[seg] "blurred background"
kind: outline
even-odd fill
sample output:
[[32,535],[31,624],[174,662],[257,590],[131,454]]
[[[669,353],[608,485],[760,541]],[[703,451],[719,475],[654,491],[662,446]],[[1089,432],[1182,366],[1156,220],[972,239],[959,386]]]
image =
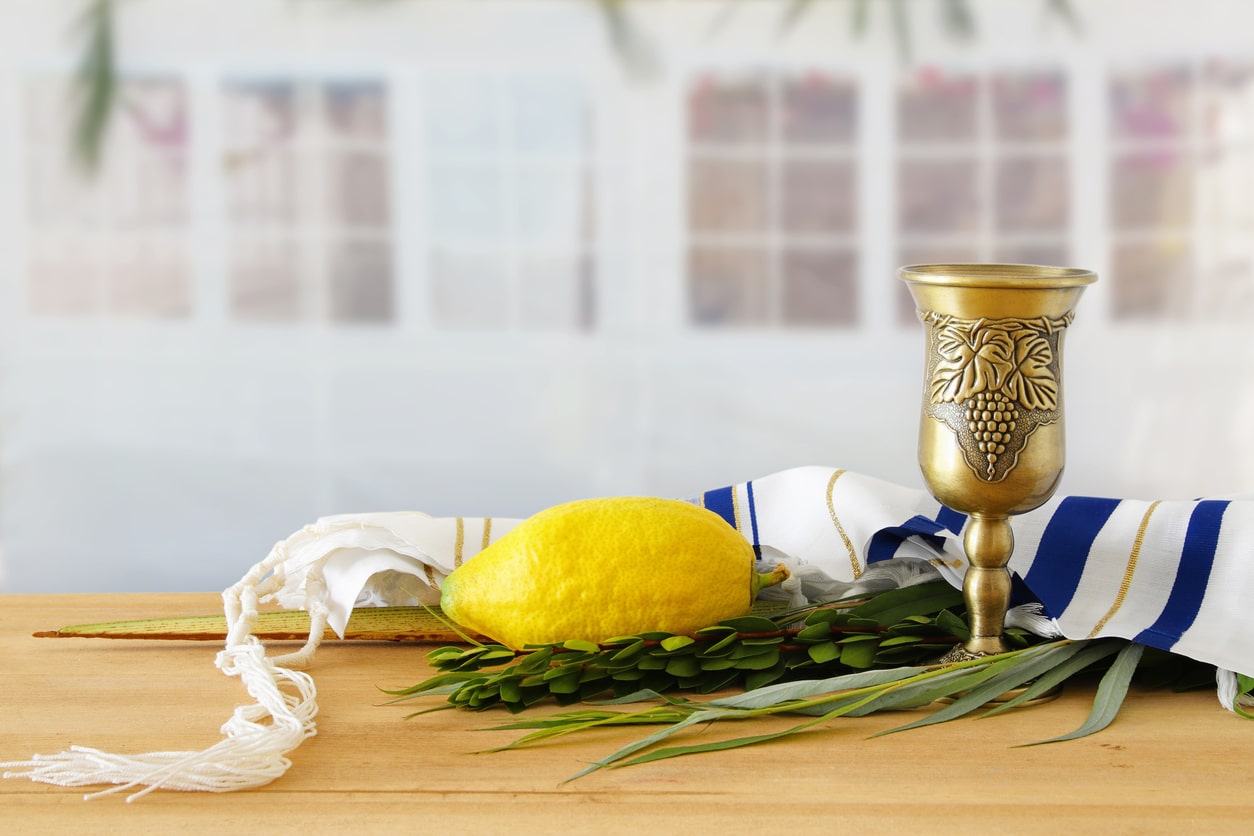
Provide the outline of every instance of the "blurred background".
[[922,379],[922,331],[894,269],[909,262],[997,260],[1084,266],[1101,274],[1082,300],[1066,348],[1069,461],[1061,492],[1165,499],[1252,490],[1254,473],[1254,4],[1239,0],[32,0],[4,0],[0,23],[0,591],[218,590],[232,583],[276,542],[322,514],[407,509],[441,515],[524,516],[563,500],[609,494],[684,496],[803,464],[837,465],[921,488],[914,450]]

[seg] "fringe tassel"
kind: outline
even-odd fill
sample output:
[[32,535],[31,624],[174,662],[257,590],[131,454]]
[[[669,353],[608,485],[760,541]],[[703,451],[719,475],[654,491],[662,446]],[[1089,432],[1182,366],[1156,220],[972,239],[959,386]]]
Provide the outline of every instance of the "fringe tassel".
[[319,572],[311,570],[306,580],[306,599],[311,621],[311,631],[305,645],[295,653],[269,659],[262,644],[251,634],[257,617],[257,601],[281,587],[286,550],[281,542],[237,584],[222,594],[229,630],[225,648],[217,656],[214,664],[228,676],[238,676],[255,703],[238,707],[221,729],[225,739],[203,751],[157,752],[131,756],[111,754],[78,745],[56,755],[35,755],[28,761],[0,763],[0,768],[23,770],[3,773],[3,778],[22,777],[39,782],[68,787],[114,784],[111,788],[86,795],[86,799],[134,790],[126,799],[132,801],[158,789],[223,793],[263,786],[282,776],[292,765],[287,755],[316,732],[316,690],[312,677],[295,669],[310,663],[325,630],[327,615],[323,582]]

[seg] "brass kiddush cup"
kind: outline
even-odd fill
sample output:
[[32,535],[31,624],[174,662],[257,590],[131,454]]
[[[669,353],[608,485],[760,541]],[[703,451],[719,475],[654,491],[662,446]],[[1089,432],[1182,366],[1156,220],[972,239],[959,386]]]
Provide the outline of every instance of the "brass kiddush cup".
[[970,658],[1005,652],[1004,623],[1010,600],[1011,582],[1008,566],[1014,543],[1009,517],[1037,508],[1051,497],[1060,481],[1065,459],[1062,383],[1063,337],[1083,288],[1096,280],[1096,274],[1083,269],[1010,264],[937,264],[902,267],[897,274],[908,286],[926,330],[925,378],[918,448],[919,463],[931,493],[946,506],[970,515],[963,542],[969,564],[963,589],[971,628],[971,639],[947,658]]

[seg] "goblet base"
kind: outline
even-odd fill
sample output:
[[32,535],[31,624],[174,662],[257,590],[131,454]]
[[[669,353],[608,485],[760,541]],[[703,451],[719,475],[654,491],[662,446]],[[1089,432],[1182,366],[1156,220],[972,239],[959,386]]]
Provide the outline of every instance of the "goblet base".
[[936,661],[940,664],[947,664],[975,660],[1008,652],[1008,648],[999,636],[997,637],[982,637],[954,647]]

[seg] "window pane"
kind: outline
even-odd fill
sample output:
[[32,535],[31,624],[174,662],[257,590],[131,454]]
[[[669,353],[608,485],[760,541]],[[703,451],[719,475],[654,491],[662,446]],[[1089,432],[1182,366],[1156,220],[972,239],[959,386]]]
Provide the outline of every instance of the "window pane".
[[960,233],[973,234],[978,228],[977,164],[973,158],[936,160],[905,160],[899,166],[899,227],[905,233]]
[[1066,80],[1059,74],[1004,73],[995,77],[992,84],[994,121],[999,136],[1006,139],[1030,141],[1059,140],[1065,138],[1067,122]]
[[181,241],[147,236],[114,241],[116,249],[109,278],[109,308],[111,312],[122,315],[168,316],[173,317],[186,316],[190,310],[190,284]]
[[783,313],[785,323],[793,325],[855,325],[858,321],[857,259],[853,253],[846,250],[790,249],[783,256]]
[[1249,240],[1244,233],[1254,230],[1254,201],[1249,200],[1254,191],[1254,145],[1243,144],[1213,149],[1203,153],[1199,160],[1194,185],[1194,192],[1197,196],[1199,217],[1208,232],[1241,226],[1240,235]]
[[1183,318],[1189,312],[1187,295],[1190,279],[1191,250],[1182,239],[1162,238],[1154,241],[1123,244],[1114,249],[1113,266],[1112,311],[1116,318]]
[[819,233],[845,233],[854,231],[856,219],[856,173],[852,163],[840,161],[804,160],[793,159],[784,162],[782,180],[783,227],[790,232]]
[[296,86],[290,82],[277,81],[273,82],[250,82],[230,83],[224,86],[223,118],[228,146],[235,149],[268,147],[292,141],[296,132]]
[[512,87],[513,139],[516,149],[525,154],[530,153],[559,154],[577,156],[588,151],[591,141],[591,115],[581,87],[575,79],[558,77],[527,77],[514,80]]
[[505,233],[502,186],[502,172],[498,167],[485,165],[463,165],[459,166],[439,166],[429,171],[428,213],[431,234],[436,243],[500,243]]
[[436,154],[472,152],[480,154],[499,151],[502,146],[502,91],[495,79],[465,75],[450,75],[431,79],[424,87],[426,111],[426,136],[431,151]]
[[689,267],[689,284],[692,319],[696,323],[709,325],[728,324],[760,324],[767,320],[767,277],[769,268],[766,253],[759,248],[746,247],[730,248],[703,247],[692,250]]
[[591,209],[587,200],[590,185],[585,179],[587,172],[581,167],[554,165],[516,170],[513,180],[514,216],[515,230],[520,244],[525,247],[545,246],[563,248],[578,248],[589,236],[592,223]]
[[303,309],[302,289],[299,277],[302,253],[296,242],[290,239],[241,239],[236,242],[231,270],[231,311],[238,318],[272,321],[293,321],[299,318]]
[[1197,310],[1201,316],[1217,320],[1238,321],[1254,319],[1254,260],[1248,252],[1244,254],[1216,258],[1212,266],[1199,270],[1195,287]]
[[1124,155],[1115,160],[1112,175],[1113,205],[1114,212],[1113,223],[1116,230],[1155,228],[1184,228],[1192,221],[1192,187],[1190,162],[1179,153],[1168,149],[1156,152],[1141,152]]
[[333,321],[350,322],[386,322],[393,318],[393,287],[390,250],[385,242],[357,242],[347,241],[333,245],[330,257],[330,316]]
[[333,139],[345,139],[383,141],[387,133],[386,93],[379,83],[332,82],[325,85],[323,91],[327,130]]
[[906,142],[970,141],[975,139],[977,128],[977,82],[969,76],[950,76],[934,71],[920,73],[900,90],[898,100],[899,136]]
[[856,140],[857,124],[857,89],[853,83],[834,79],[823,73],[814,72],[787,78],[783,81],[781,127],[784,140],[790,143],[852,144]]
[[65,315],[93,313],[101,307],[103,291],[102,260],[95,247],[82,243],[69,244],[62,236],[50,235],[37,237],[32,243],[28,293],[31,313],[43,315]]
[[227,197],[231,219],[235,222],[262,222],[272,224],[292,224],[296,222],[299,203],[296,153],[294,149],[297,132],[296,96],[295,87],[287,83],[265,83],[229,84],[224,91],[224,139],[227,149],[225,162]]
[[1069,194],[1066,161],[1060,157],[1003,157],[996,166],[996,207],[995,218],[999,231],[1013,232],[1034,231],[1063,231],[1067,223]]
[[1240,140],[1254,138],[1254,66],[1215,61],[1208,68],[1204,77],[1205,91],[1202,116],[1200,121],[1204,139],[1213,141]]
[[332,183],[329,193],[331,217],[342,224],[354,227],[385,228],[389,223],[390,210],[389,199],[390,174],[386,158],[380,153],[352,151],[333,154],[330,160]]
[[520,290],[519,305],[521,323],[526,327],[587,330],[596,325],[593,270],[590,258],[578,255],[565,256],[533,256],[520,259]]
[[738,145],[763,143],[767,137],[768,109],[768,94],[766,80],[760,77],[738,79],[705,77],[697,82],[689,95],[690,137],[694,142]]
[[1115,137],[1122,139],[1183,141],[1189,137],[1189,113],[1192,84],[1188,70],[1180,68],[1168,68],[1142,73],[1127,73],[1115,76],[1110,84],[1112,131]]
[[499,328],[508,324],[509,310],[508,282],[504,257],[495,253],[463,253],[435,251],[431,261],[432,314],[435,321],[444,326],[482,328]]
[[765,163],[761,161],[752,162],[696,159],[690,164],[690,228],[697,232],[740,233],[764,231],[767,223],[767,180]]
[[1004,263],[1033,264],[1051,266],[1071,266],[1070,250],[1064,243],[1007,243],[996,248],[993,258],[994,261]]

